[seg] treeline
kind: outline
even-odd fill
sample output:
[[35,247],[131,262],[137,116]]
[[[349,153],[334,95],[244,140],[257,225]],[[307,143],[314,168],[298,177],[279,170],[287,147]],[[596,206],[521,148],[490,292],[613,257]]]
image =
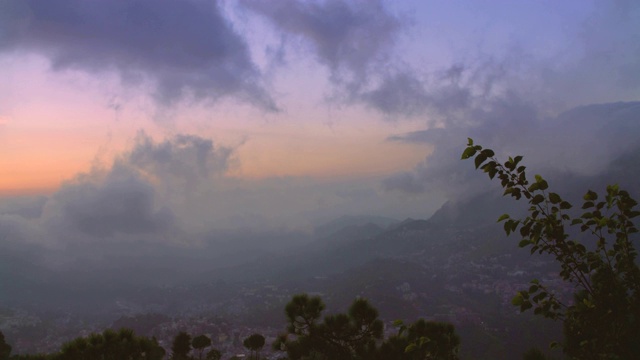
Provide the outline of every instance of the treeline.
[[[349,360],[353,359],[374,360],[457,359],[460,340],[452,324],[421,320],[409,325],[397,322],[397,332],[385,339],[383,322],[378,318],[378,311],[364,299],[356,299],[347,312],[321,317],[326,306],[320,298],[301,294],[294,296],[286,306],[287,328],[272,344],[272,351],[281,354],[279,358],[292,360],[303,359]],[[221,360],[224,354],[218,349],[213,348],[211,339],[205,335],[192,336],[185,332],[178,333],[174,338],[169,355],[154,337],[137,336],[133,330],[124,328],[116,331],[110,329],[98,334],[92,334],[86,337],[79,337],[64,344],[59,351],[51,354],[23,355],[11,355],[11,346],[5,342],[4,336],[0,331],[0,360],[161,360],[167,358],[173,360]],[[243,344],[249,353],[248,359],[260,359],[262,350],[265,345],[265,337],[260,334],[253,334],[243,340]],[[228,359],[237,359],[235,354]]]
[[21,355],[15,355],[11,356],[11,346],[7,344],[4,339],[4,335],[0,332],[0,360],[95,360],[99,359],[110,360],[134,359],[147,360],[160,360],[164,358],[166,352],[158,343],[156,339],[142,336],[136,336],[133,330],[127,329],[121,329],[118,331],[108,329],[99,334],[94,333],[86,337],[80,337],[63,344],[59,351],[51,354]]

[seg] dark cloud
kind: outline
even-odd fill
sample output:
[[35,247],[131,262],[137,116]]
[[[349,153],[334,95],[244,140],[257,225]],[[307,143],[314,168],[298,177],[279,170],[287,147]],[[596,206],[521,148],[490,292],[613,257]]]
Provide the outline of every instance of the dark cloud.
[[368,106],[386,115],[397,115],[412,116],[424,112],[428,106],[429,101],[429,97],[422,82],[410,73],[401,73],[384,78],[380,85],[376,88],[370,91],[366,91],[360,95],[360,99]]
[[56,217],[56,226],[59,231],[77,231],[81,234],[96,237],[111,237],[118,234],[130,235],[147,234],[161,234],[172,228],[174,217],[171,211],[166,208],[157,209],[155,202],[155,190],[150,184],[126,169],[116,166],[104,180],[97,183],[80,181],[63,186],[52,199],[59,211]]
[[430,115],[441,118],[455,116],[461,119],[461,113],[484,99],[493,96],[499,86],[506,81],[508,72],[505,66],[514,59],[498,60],[491,58],[476,60],[468,64],[457,62],[444,69],[422,69],[418,71],[392,55],[401,31],[407,20],[391,14],[380,1],[372,2],[348,2],[336,0],[316,3],[292,0],[286,0],[266,3],[252,0],[243,0],[245,6],[270,20],[275,27],[284,33],[294,35],[310,45],[313,53],[321,64],[325,65],[331,72],[331,81],[336,87],[331,99],[349,104],[362,104],[390,118]]
[[0,204],[0,240],[4,234],[15,240],[25,239],[29,242],[56,245],[103,239],[169,243],[182,240],[183,234],[193,234],[188,221],[192,215],[206,209],[207,213],[198,215],[206,219],[208,215],[216,212],[216,207],[207,198],[196,203],[206,202],[206,207],[191,209],[185,204],[201,198],[203,193],[214,189],[217,184],[216,179],[228,169],[233,153],[231,148],[216,145],[209,139],[193,135],[180,134],[157,142],[144,132],[138,132],[131,149],[118,156],[110,166],[105,168],[95,168],[87,173],[79,174],[50,196],[5,198]]
[[334,82],[343,85],[359,87],[365,80],[367,74],[376,62],[384,59],[393,45],[401,25],[399,19],[389,13],[384,7],[381,1],[353,2],[334,0],[319,3],[291,0],[265,1],[243,0],[242,4],[271,21],[275,27],[284,32],[299,37],[309,43],[318,61],[329,68]]
[[88,2],[80,0],[54,0],[50,1],[3,1],[0,10],[0,34],[5,34],[0,40],[0,51],[18,50],[38,53],[48,58],[54,70],[79,70],[93,73],[116,71],[125,84],[149,80],[154,85],[154,95],[159,103],[166,105],[184,98],[190,98],[200,101],[214,101],[220,98],[230,96],[244,100],[271,112],[277,109],[274,102],[261,84],[261,74],[252,61],[246,44],[224,17],[216,2],[194,0],[188,1],[155,0],[123,1],[100,0]]
[[455,69],[458,73],[441,78],[436,81],[428,82],[418,77],[415,73],[407,72],[397,73],[383,77],[378,86],[371,90],[362,91],[353,101],[360,102],[366,106],[391,117],[401,116],[408,117],[430,113],[437,116],[449,116],[457,112],[465,110],[471,106],[475,96],[469,85],[459,83],[464,69]]
[[135,139],[132,149],[117,158],[111,168],[103,174],[91,174],[80,176],[73,182],[65,185],[53,198],[52,202],[61,214],[57,219],[58,223],[68,224],[85,234],[95,236],[112,236],[119,233],[127,235],[144,234],[170,234],[176,232],[187,212],[179,206],[176,197],[187,197],[192,192],[197,193],[198,188],[204,183],[210,186],[211,177],[224,172],[228,168],[232,149],[223,147],[216,147],[211,140],[192,135],[179,134],[169,139],[157,142],[143,132],[139,132]]
[[157,178],[166,180],[170,178],[180,179],[187,185],[193,185],[199,179],[207,179],[210,175],[222,173],[227,170],[233,150],[227,147],[215,147],[212,140],[192,135],[179,134],[172,138],[157,143],[143,132],[139,132],[132,150],[121,157],[120,161]]

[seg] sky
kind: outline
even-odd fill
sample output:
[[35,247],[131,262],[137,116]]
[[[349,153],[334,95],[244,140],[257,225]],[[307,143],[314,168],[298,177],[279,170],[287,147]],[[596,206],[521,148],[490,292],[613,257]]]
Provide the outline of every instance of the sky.
[[[305,227],[343,215],[380,215],[398,218],[427,218],[446,201],[475,190],[468,169],[458,160],[469,136],[503,154],[524,153],[531,164],[588,174],[603,168],[610,160],[636,143],[634,136],[596,143],[598,124],[578,130],[574,117],[585,112],[565,112],[584,105],[640,101],[640,4],[636,1],[515,1],[511,0],[409,1],[183,0],[95,1],[73,0],[28,1],[0,0],[0,223],[7,237],[52,244],[73,239],[163,239],[185,241],[209,229],[270,226],[288,228]],[[638,115],[637,106],[623,108]]]

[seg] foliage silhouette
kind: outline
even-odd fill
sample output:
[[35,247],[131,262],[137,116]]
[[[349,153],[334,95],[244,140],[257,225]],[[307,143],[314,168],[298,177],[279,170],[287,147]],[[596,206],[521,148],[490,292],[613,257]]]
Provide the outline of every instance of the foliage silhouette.
[[[572,303],[563,300],[546,285],[537,279],[532,280],[529,288],[518,292],[512,302],[523,311],[533,308],[535,314],[563,321],[565,337],[563,347],[565,354],[572,358],[632,359],[640,353],[640,269],[636,262],[637,252],[632,242],[633,237],[638,231],[632,220],[640,214],[635,208],[637,203],[627,192],[614,185],[608,186],[603,201],[594,191],[588,190],[584,196],[583,213],[579,216],[572,216],[569,211],[574,207],[557,193],[548,191],[549,185],[540,175],[535,175],[535,181],[530,182],[526,175],[526,167],[519,164],[523,156],[510,157],[503,164],[497,160],[493,151],[474,144],[472,139],[468,139],[468,144],[462,155],[462,159],[474,158],[475,167],[484,171],[492,179],[497,176],[504,190],[504,196],[509,195],[518,200],[525,198],[529,202],[528,216],[523,219],[513,219],[506,213],[497,220],[504,223],[504,230],[508,235],[518,231],[521,238],[519,247],[529,247],[531,253],[553,255],[561,268],[559,276],[576,287]],[[576,226],[588,241],[581,241],[566,230],[570,226]]]
[[259,359],[259,351],[264,347],[265,341],[265,337],[260,334],[255,333],[243,340],[243,346],[249,350],[250,350],[250,359]]
[[191,336],[187,333],[181,330],[175,337],[172,344],[172,349],[171,360],[185,360],[189,359],[189,353],[191,350]]
[[409,326],[398,323],[400,330],[398,334],[383,341],[383,323],[378,317],[378,311],[364,299],[355,299],[347,313],[325,316],[323,322],[319,322],[325,306],[320,297],[309,297],[306,293],[294,296],[285,308],[288,324],[287,333],[280,335],[273,345],[275,350],[285,351],[289,360],[332,359],[340,360],[355,359],[408,359],[456,359],[459,340],[451,324],[431,322],[421,320]]
[[19,355],[15,355],[9,358],[12,360],[54,360],[56,359],[56,355],[48,354],[23,354]]
[[91,360],[95,359],[110,360],[128,359],[137,360],[159,360],[164,357],[165,352],[155,339],[151,339],[136,336],[132,329],[121,329],[117,332],[108,328],[101,334],[92,333],[87,337],[79,337],[62,345],[60,352],[51,358],[58,360]]
[[0,330],[0,360],[8,360],[10,356],[12,349],[10,345],[6,343],[4,335]]
[[203,353],[205,348],[211,345],[211,339],[205,335],[201,335],[194,337],[192,340],[192,345],[193,349],[198,350],[199,354],[198,359],[202,360],[203,356]]
[[401,321],[395,321],[400,330],[397,335],[389,337],[380,347],[379,353],[376,359],[382,360],[387,359],[408,360],[431,359],[454,360],[458,359],[458,353],[460,342],[460,338],[455,332],[453,325],[448,323],[429,321],[420,319],[408,326],[404,325]]
[[532,348],[528,350],[523,354],[523,360],[546,360],[549,358],[542,351],[536,348]]
[[368,353],[375,349],[375,342],[382,338],[383,324],[381,320],[377,319],[378,313],[365,299],[359,299],[354,301],[347,314],[339,314],[326,316],[323,322],[319,322],[322,312],[326,306],[319,297],[309,297],[306,293],[294,296],[285,308],[288,324],[287,333],[280,336],[273,345],[275,350],[285,350],[289,359],[293,360],[298,359],[321,358],[341,360],[363,358]]
[[217,349],[214,348],[214,349],[209,350],[206,355],[206,360],[220,360],[222,356],[221,352]]

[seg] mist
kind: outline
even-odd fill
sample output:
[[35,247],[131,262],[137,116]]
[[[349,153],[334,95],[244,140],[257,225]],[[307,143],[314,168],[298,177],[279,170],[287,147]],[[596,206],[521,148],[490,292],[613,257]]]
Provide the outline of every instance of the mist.
[[[508,259],[493,268],[515,273],[530,259],[516,256],[493,223],[494,213],[521,209],[499,196],[502,190],[460,157],[468,138],[495,151],[499,160],[522,154],[529,174],[541,174],[571,198],[580,200],[581,191],[617,183],[639,198],[640,102],[640,7],[636,1],[576,1],[516,5],[508,1],[481,3],[310,1],[142,1],[130,2],[57,0],[53,1],[4,1],[0,6],[0,69],[4,82],[0,86],[0,148],[2,169],[0,187],[0,308],[80,314],[107,322],[124,314],[155,312],[166,314],[242,313],[246,320],[255,309],[234,304],[246,288],[281,287],[283,292],[314,291],[332,296],[334,306],[349,297],[376,293],[369,282],[388,285],[380,269],[415,269],[423,278],[411,280],[417,295],[432,291],[414,284],[431,281],[451,304],[463,285],[447,285],[473,273],[450,270],[490,259]],[[381,302],[401,315],[422,315],[402,281],[380,291]],[[20,185],[54,171],[59,181],[43,191]],[[356,155],[384,164],[362,170]],[[409,153],[421,160],[400,170],[398,164]],[[435,309],[442,305],[424,294],[424,303]],[[305,173],[304,167],[330,170]],[[478,245],[482,235],[489,245]]]

